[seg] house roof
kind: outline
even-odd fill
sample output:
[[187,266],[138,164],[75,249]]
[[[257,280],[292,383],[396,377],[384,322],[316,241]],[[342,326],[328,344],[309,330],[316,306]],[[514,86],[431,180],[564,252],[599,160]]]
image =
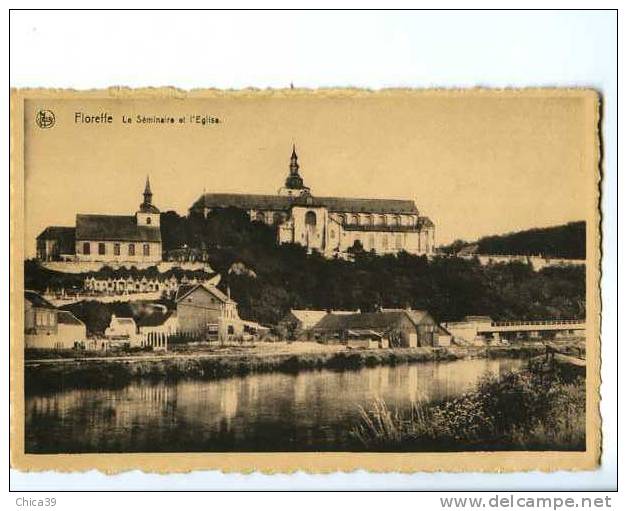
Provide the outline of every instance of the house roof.
[[80,326],[84,326],[84,323],[77,318],[69,311],[63,310],[59,310],[57,316],[59,324],[76,325]]
[[327,315],[327,311],[321,310],[300,310],[292,309],[290,312],[296,319],[303,323],[313,324],[312,325],[316,324],[323,318]]
[[78,214],[76,217],[76,240],[128,241],[149,242],[161,242],[161,232],[159,227],[138,226],[136,216],[103,215],[90,215]]
[[349,336],[359,337],[364,336],[375,336],[381,338],[382,336],[380,333],[370,329],[350,329],[346,331]]
[[225,303],[229,302],[232,303],[236,303],[216,287],[211,285],[207,285],[200,283],[199,284],[189,285],[180,285],[175,298],[175,302],[179,302],[184,298],[195,291],[199,288],[201,288],[213,295],[221,301]]
[[397,309],[388,309],[376,312],[361,313],[346,315],[340,315],[328,314],[313,328],[323,330],[367,330],[384,331],[397,324],[405,318],[409,319],[416,326],[428,315],[428,311]]
[[178,286],[177,292],[175,298],[175,302],[179,301],[183,298],[196,287],[197,287],[197,284],[187,285],[189,284],[182,284]]
[[34,291],[28,290],[24,291],[25,300],[29,301],[34,307],[44,308],[51,309],[57,309],[53,305],[41,296],[41,295]]
[[419,216],[419,224],[423,227],[434,227],[434,224],[430,218],[425,216],[421,216],[420,218]]
[[493,320],[490,316],[480,315],[467,315],[469,316],[465,316],[464,320],[468,322],[493,322]]
[[405,309],[397,308],[382,308],[380,312],[402,312],[408,315],[411,321],[418,325],[424,318],[428,316],[428,312],[425,310],[412,309],[404,308]]
[[479,247],[478,244],[470,244],[461,248],[456,254],[460,256],[465,255],[473,255],[477,253]]
[[[235,207],[246,210],[252,209],[269,210],[288,210],[295,204],[304,204],[304,199],[285,196],[273,195],[245,194],[210,193],[202,195],[189,209],[210,208],[220,208]],[[413,200],[361,198],[326,197],[309,197],[311,205],[327,207],[332,212],[364,213],[368,212],[385,213],[396,213],[417,214],[418,210]]]
[[140,327],[147,327],[163,325],[168,319],[172,317],[176,317],[175,311],[170,310],[166,312],[158,311],[151,314],[140,317],[137,321],[137,325]]
[[119,324],[124,325],[136,325],[135,320],[132,318],[118,317],[116,317],[111,319],[114,320]]
[[377,331],[383,331],[387,329],[408,317],[405,311],[388,311],[384,312],[375,312],[346,315],[338,315],[328,314],[313,328],[317,330],[332,330],[336,331],[340,330],[371,329]]

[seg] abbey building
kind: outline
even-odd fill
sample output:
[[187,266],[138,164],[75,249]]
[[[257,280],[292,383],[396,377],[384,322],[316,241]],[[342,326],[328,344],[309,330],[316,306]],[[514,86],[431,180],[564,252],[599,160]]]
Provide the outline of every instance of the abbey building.
[[360,245],[365,251],[373,251],[378,254],[393,254],[402,251],[419,255],[433,253],[435,242],[435,226],[429,218],[421,215],[414,201],[393,199],[370,199],[331,197],[316,197],[304,183],[294,146],[290,160],[289,173],[284,186],[274,195],[229,194],[213,193],[204,194],[190,207],[190,214],[202,214],[206,216],[211,210],[218,208],[235,207],[246,210],[252,220],[277,226],[278,243],[295,243],[305,246],[310,250],[316,250],[328,257],[343,254]]

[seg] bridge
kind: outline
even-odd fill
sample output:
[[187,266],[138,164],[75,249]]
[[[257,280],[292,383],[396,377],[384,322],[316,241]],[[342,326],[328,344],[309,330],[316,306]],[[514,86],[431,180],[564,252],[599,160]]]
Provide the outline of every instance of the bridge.
[[543,339],[578,336],[584,336],[586,328],[585,320],[577,319],[555,319],[520,321],[494,321],[486,316],[467,316],[464,321],[443,323],[442,326],[448,330],[455,338],[470,342],[492,340],[525,338],[538,339]]
[[586,327],[585,320],[566,320],[556,319],[554,320],[522,321],[505,321],[497,322],[493,321],[489,326],[485,326],[479,325],[478,332],[482,333],[507,332],[529,332],[552,331],[584,331]]

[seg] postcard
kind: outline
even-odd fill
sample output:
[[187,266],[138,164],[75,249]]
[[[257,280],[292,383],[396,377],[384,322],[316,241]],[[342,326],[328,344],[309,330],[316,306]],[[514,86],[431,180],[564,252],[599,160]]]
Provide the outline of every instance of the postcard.
[[599,93],[588,89],[434,90],[198,90],[115,88],[91,91],[33,89],[12,91],[11,244],[11,465],[18,470],[180,472],[203,469],[244,472],[423,471],[541,471],[594,469],[600,461],[600,181]]

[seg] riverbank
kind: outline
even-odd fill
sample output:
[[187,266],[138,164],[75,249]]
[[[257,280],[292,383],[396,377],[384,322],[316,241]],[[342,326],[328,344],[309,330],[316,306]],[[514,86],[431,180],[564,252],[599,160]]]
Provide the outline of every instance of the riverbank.
[[467,358],[528,358],[544,354],[543,346],[456,347],[444,348],[413,348],[378,350],[350,350],[340,345],[324,345],[316,343],[263,343],[253,347],[231,347],[222,349],[162,354],[148,353],[102,357],[86,356],[71,358],[27,359],[24,365],[26,393],[52,391],[64,388],[120,388],[138,379],[175,381],[181,379],[217,379],[254,373],[275,372],[295,373],[301,371],[321,369],[352,370],[368,367],[437,361],[449,361]]
[[366,408],[361,407],[361,419],[351,432],[366,450],[383,451],[396,451],[401,446],[410,450],[422,451],[517,450],[585,450],[585,375],[575,371],[564,371],[563,361],[556,359],[548,363],[538,360],[531,362],[526,369],[506,374],[498,378],[492,376],[481,381],[476,390],[440,402],[414,403],[409,410],[392,410],[384,400],[377,400]]

